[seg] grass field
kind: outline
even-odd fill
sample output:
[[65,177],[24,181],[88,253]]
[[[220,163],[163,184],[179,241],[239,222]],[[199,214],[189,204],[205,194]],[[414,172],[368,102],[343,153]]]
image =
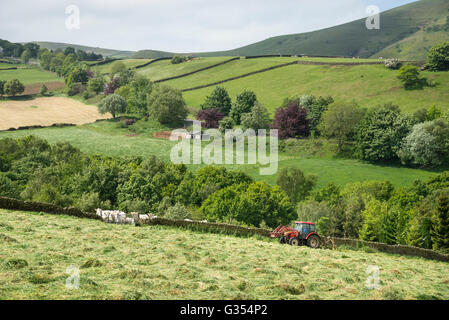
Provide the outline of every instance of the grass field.
[[165,84],[172,86],[179,89],[184,89],[216,82],[233,77],[256,71],[278,65],[298,60],[298,58],[280,57],[274,57],[272,58],[246,59],[233,61],[227,64],[186,77],[165,82]]
[[55,123],[67,123],[82,124],[92,122],[98,119],[103,119],[110,118],[110,115],[101,115],[95,106],[86,105],[73,99],[61,97],[49,97],[47,98],[41,98],[21,100],[11,100],[0,102],[0,110],[1,114],[0,123],[0,130],[6,130],[10,128],[16,128],[22,126],[40,125],[45,126],[51,125]]
[[[220,85],[227,89],[232,99],[244,90],[253,90],[257,95],[259,100],[272,112],[281,105],[284,99],[289,96],[306,94],[323,95],[330,95],[338,102],[350,102],[355,101],[364,107],[373,107],[390,102],[399,105],[403,111],[411,113],[420,108],[435,105],[445,110],[449,110],[449,72],[422,72],[423,76],[436,83],[435,87],[426,87],[422,90],[405,90],[400,82],[396,77],[399,72],[388,70],[382,65],[338,66],[292,65],[228,82]],[[234,68],[229,64],[210,71],[206,71],[189,77],[167,82],[167,83],[180,89],[191,87],[226,78],[231,75],[244,74],[235,66],[241,61],[237,61]],[[182,93],[188,105],[197,108],[204,102],[206,96],[212,92],[214,87],[206,88]],[[257,59],[252,61],[254,69],[262,65]],[[219,68],[223,68],[222,73],[215,73]]]
[[[40,82],[44,82],[63,81],[63,79],[59,77],[55,74],[47,71],[43,71],[39,69],[35,68],[22,68],[15,70],[0,70],[0,80],[6,80],[17,79],[25,85]],[[10,66],[15,66],[14,64]]]
[[[165,227],[141,227],[107,224],[99,221],[35,213],[0,210],[0,236],[2,240],[2,249],[0,253],[0,299],[238,299],[449,299],[449,270],[446,263],[374,252],[373,250],[355,250],[343,249],[333,250],[281,245],[276,241],[202,233]],[[66,288],[67,270],[71,265],[80,269],[79,289],[70,290]],[[366,289],[367,271],[368,266],[376,266],[380,269],[378,289]]]
[[[51,128],[5,132],[0,132],[0,138],[9,137],[17,138],[32,134],[47,140],[53,144],[59,142],[67,141],[89,154],[102,154],[114,156],[138,156],[147,157],[154,154],[165,161],[170,161],[170,151],[176,143],[168,140],[151,138],[154,132],[170,130],[171,129],[152,121],[146,122],[140,121],[130,128],[118,128],[114,121],[104,121],[75,127]],[[288,152],[279,152],[279,169],[288,166],[296,166],[308,174],[318,174],[317,188],[323,187],[332,181],[338,185],[342,186],[349,182],[372,180],[387,180],[399,187],[411,185],[416,179],[426,179],[437,174],[442,170],[431,170],[407,168],[394,165],[375,165],[357,160],[340,158],[335,155],[335,144],[329,143],[324,146],[319,141],[315,143],[304,140],[301,146]],[[269,176],[260,176],[258,165],[227,165],[228,168],[242,170],[253,176],[257,180],[262,180],[274,185],[277,175]],[[193,170],[199,169],[200,165],[188,165]]]
[[178,64],[172,64],[170,60],[164,60],[156,62],[144,68],[138,69],[138,74],[146,77],[153,81],[175,76],[191,72],[222,62],[231,58],[232,57],[216,57],[212,58],[195,58],[191,61]]

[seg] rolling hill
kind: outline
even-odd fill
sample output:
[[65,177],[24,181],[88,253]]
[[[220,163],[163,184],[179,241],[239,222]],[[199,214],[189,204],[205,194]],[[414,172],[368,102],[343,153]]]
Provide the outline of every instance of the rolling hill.
[[36,43],[41,47],[51,50],[60,49],[58,48],[64,49],[67,47],[72,47],[78,50],[82,50],[88,52],[93,52],[97,54],[101,54],[106,57],[115,58],[125,58],[130,56],[135,53],[132,51],[124,51],[120,50],[108,49],[96,47],[92,47],[80,45],[65,43],[50,42],[34,41]]
[[[342,56],[376,57],[380,55],[384,57],[395,57],[420,60],[425,58],[427,49],[440,42],[449,39],[449,30],[444,27],[449,15],[449,0],[422,0],[383,12],[380,17],[380,30],[368,30],[365,25],[365,18],[345,24],[312,32],[274,37],[260,42],[232,50],[220,52],[203,53],[200,55],[209,56],[225,55],[229,56],[238,55],[242,56],[272,54],[296,55],[300,54],[313,55]],[[426,42],[418,41],[426,35]],[[435,26],[440,26],[441,30],[436,31]]]
[[[420,0],[415,2],[383,12],[380,18],[380,30],[368,30],[365,25],[365,19],[361,19],[341,25],[311,32],[277,36],[246,46],[226,51],[212,52],[182,53],[190,55],[206,57],[268,55],[274,54],[293,55],[355,56],[364,58],[375,57],[396,57],[407,60],[425,60],[428,49],[436,44],[449,39],[449,0]],[[153,50],[127,51],[107,49],[62,43],[46,42],[35,42],[44,47],[50,49],[63,48],[70,46],[87,51],[91,51],[109,57],[122,58],[153,59],[173,56],[175,53]]]

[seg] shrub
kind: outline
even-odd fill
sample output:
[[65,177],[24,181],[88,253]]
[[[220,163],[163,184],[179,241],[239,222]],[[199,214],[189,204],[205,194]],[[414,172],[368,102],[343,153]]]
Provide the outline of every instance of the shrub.
[[40,93],[43,97],[44,96],[48,93],[48,89],[46,85],[44,84],[41,86]]
[[190,57],[176,55],[171,59],[171,63],[174,64],[179,64],[184,62],[188,60],[189,58]]
[[220,121],[219,122],[219,128],[220,132],[225,133],[226,130],[229,130],[233,129],[234,123],[231,117],[225,117]]
[[180,91],[164,85],[160,85],[155,87],[151,94],[148,98],[149,112],[150,116],[151,116],[158,121],[163,124],[174,124],[182,122],[184,120],[188,113],[185,102],[182,95]]
[[268,129],[270,124],[269,114],[266,108],[260,103],[256,101],[256,103],[250,112],[241,115],[241,123],[244,130],[251,129],[256,131],[260,129]]
[[437,203],[438,203],[434,221],[431,232],[431,237],[433,245],[433,250],[441,250],[449,253],[449,196],[446,194],[441,194],[437,199]]
[[165,218],[170,219],[177,219],[181,220],[185,219],[189,219],[191,216],[190,212],[189,212],[182,204],[178,203],[168,208],[164,216]]
[[442,43],[435,46],[430,49],[428,54],[426,67],[433,71],[445,71],[449,70],[449,41]]
[[80,83],[72,83],[68,86],[67,90],[67,94],[70,96],[72,96],[83,93],[86,89],[86,86]]
[[13,198],[20,199],[20,193],[19,186],[14,182],[9,179],[5,174],[1,173],[0,174],[0,196],[8,197]]
[[132,212],[136,212],[140,214],[146,214],[150,212],[151,210],[150,205],[145,201],[141,199],[137,198],[133,199],[127,200],[121,202],[119,206],[119,209],[125,212],[131,213]]
[[238,95],[237,94],[236,100],[232,107],[230,111],[230,115],[234,122],[238,125],[240,124],[241,118],[243,114],[251,112],[251,111],[255,104],[257,100],[256,94],[252,91],[244,91],[244,92]]
[[281,170],[276,180],[276,184],[280,186],[283,191],[288,195],[291,200],[293,204],[295,204],[305,199],[316,184],[317,178],[315,175],[311,175],[305,176],[303,172],[300,169],[292,167],[286,167]]
[[397,152],[403,164],[416,164],[424,166],[430,165],[433,166],[437,166],[443,164],[449,155],[448,146],[449,148],[449,126],[444,120],[438,120],[421,123],[414,126],[409,134],[404,138],[401,149]]
[[307,119],[307,113],[306,109],[299,105],[298,101],[291,101],[286,107],[282,107],[278,108],[275,112],[273,123],[271,126],[272,129],[278,129],[279,133],[279,138],[283,139],[292,138],[305,137],[309,135],[310,131],[309,127],[309,123]]
[[111,94],[102,99],[98,105],[98,109],[101,114],[104,114],[108,112],[112,114],[113,118],[115,118],[117,113],[122,113],[126,111],[126,100],[124,99],[120,96],[115,94]]
[[316,97],[312,95],[304,95],[299,98],[299,104],[306,109],[307,113],[307,119],[309,123],[309,127],[311,132],[312,132],[316,135],[320,134],[319,125],[321,121],[323,113],[327,110],[329,105],[333,103],[334,101],[332,97]]
[[113,94],[120,86],[120,79],[117,77],[113,77],[111,81],[104,86],[104,91],[103,91],[105,95]]
[[8,80],[4,85],[4,93],[7,95],[14,96],[18,94],[23,93],[25,89],[24,85],[17,79],[11,79],[13,80]]
[[217,109],[226,116],[227,115],[228,115],[232,107],[231,100],[228,93],[225,88],[221,87],[216,87],[210,95],[206,97],[206,99],[203,105],[201,105],[201,109]]
[[94,213],[96,209],[100,208],[101,209],[106,210],[111,209],[111,205],[110,201],[101,201],[101,200],[98,193],[94,192],[90,192],[88,193],[84,193],[79,199],[76,204],[76,207],[80,209],[82,211],[86,213]]
[[122,61],[117,61],[113,63],[110,70],[111,77],[115,77],[113,76],[123,71],[127,70],[126,66],[125,65]]
[[0,95],[3,95],[5,93],[4,88],[4,86],[6,82],[6,80],[0,80]]
[[93,78],[89,79],[88,84],[88,88],[97,95],[104,90],[105,85],[105,81],[103,77],[98,77],[100,78]]
[[204,109],[198,111],[196,116],[198,120],[202,120],[206,122],[204,122],[204,127],[207,128],[218,128],[219,126],[219,121],[223,119],[225,114],[221,113],[218,109]]
[[425,79],[420,77],[420,71],[418,67],[410,65],[405,65],[399,69],[398,79],[400,79],[403,84],[405,89],[409,90],[416,89],[420,89],[427,83]]
[[354,137],[356,127],[359,123],[362,117],[362,111],[355,105],[345,105],[338,104],[330,106],[328,110],[324,112],[319,128],[323,135],[329,138],[336,138],[339,152],[342,151],[343,146],[346,142]]
[[406,115],[401,115],[398,107],[391,105],[384,105],[386,106],[369,109],[357,128],[357,133],[356,137],[357,143],[357,152],[360,158],[371,161],[389,161],[397,158],[397,154],[403,140],[409,133],[411,125],[411,121]]
[[397,70],[401,68],[402,64],[398,59],[394,58],[390,59],[387,59],[384,61],[386,68],[393,70]]

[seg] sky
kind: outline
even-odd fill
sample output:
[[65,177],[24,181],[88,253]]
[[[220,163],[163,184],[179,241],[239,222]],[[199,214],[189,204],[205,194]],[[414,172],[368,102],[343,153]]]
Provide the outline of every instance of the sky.
[[[393,1],[379,0],[280,0],[154,0],[41,0],[37,1],[21,0],[8,1],[0,0],[0,38],[15,42],[44,41],[60,42],[123,50],[136,50],[150,49],[174,52],[197,52],[229,50],[279,35],[307,32],[325,28],[367,17],[366,8],[371,5],[377,6],[383,11],[412,2],[414,0],[397,0]],[[79,9],[79,20],[75,18]]]

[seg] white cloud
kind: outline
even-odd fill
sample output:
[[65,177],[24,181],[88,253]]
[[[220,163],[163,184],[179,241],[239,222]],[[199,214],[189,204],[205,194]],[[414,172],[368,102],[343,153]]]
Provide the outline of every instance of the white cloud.
[[[391,5],[385,0],[370,1],[366,0],[282,0],[278,1],[266,0],[230,0],[226,1],[206,0],[71,0],[58,1],[42,0],[31,6],[29,1],[16,0],[2,3],[0,13],[0,38],[21,42],[37,40],[72,43],[126,50],[153,49],[180,52],[193,52],[231,49],[278,35],[311,31],[351,21],[366,16],[365,10],[367,5],[378,3],[381,8],[385,9],[411,1],[407,0]],[[81,17],[81,28],[77,30],[66,30],[65,25],[65,7],[71,4],[77,5],[80,9]]]

